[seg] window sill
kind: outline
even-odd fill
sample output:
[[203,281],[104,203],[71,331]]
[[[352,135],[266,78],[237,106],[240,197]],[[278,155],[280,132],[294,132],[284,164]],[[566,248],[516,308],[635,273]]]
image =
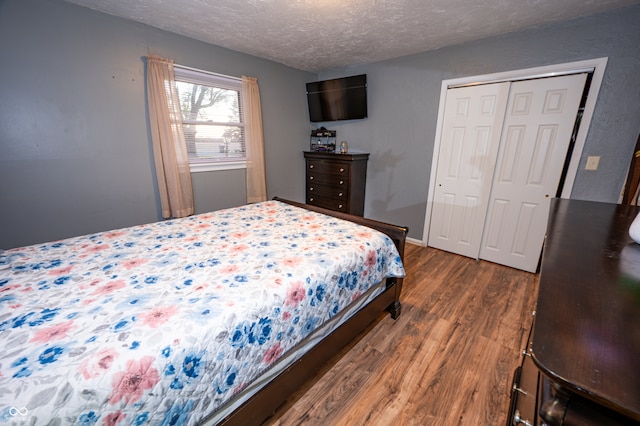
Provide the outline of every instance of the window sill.
[[242,160],[243,161],[233,161],[210,163],[194,163],[190,164],[190,169],[191,173],[218,171],[240,169],[246,169],[246,161]]

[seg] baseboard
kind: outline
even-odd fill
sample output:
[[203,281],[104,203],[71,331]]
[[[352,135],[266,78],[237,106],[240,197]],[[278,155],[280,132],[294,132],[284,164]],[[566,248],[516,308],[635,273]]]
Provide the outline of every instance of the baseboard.
[[407,236],[406,241],[407,243],[420,246],[425,247],[428,245],[421,240],[420,240],[408,237]]

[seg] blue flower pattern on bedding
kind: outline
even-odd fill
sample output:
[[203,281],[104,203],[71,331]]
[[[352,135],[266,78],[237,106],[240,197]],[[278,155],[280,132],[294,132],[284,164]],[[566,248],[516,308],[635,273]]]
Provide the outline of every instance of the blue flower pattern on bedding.
[[295,345],[383,278],[405,276],[397,250],[390,239],[377,231],[275,201],[270,201],[226,210],[0,252],[0,424],[44,424],[55,418],[63,424],[149,424],[194,425],[226,402]]

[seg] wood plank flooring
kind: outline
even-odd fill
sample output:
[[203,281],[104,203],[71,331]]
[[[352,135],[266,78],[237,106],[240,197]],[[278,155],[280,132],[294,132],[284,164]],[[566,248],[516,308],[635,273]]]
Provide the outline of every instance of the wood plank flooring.
[[407,277],[404,281],[401,316],[395,321],[386,313],[337,357],[309,384],[290,399],[266,425],[506,425],[512,376],[520,360],[520,351],[524,347],[531,322],[537,292],[538,276],[484,261],[478,261],[434,249],[407,244],[405,262]]

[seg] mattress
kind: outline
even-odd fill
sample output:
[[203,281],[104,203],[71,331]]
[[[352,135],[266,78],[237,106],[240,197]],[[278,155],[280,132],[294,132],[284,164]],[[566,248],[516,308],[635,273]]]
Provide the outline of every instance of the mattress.
[[251,383],[306,338],[387,277],[402,277],[404,272],[400,257],[390,238],[375,230],[275,201],[270,201],[221,211],[0,252],[0,423],[11,424],[175,424],[196,425],[248,388]]

